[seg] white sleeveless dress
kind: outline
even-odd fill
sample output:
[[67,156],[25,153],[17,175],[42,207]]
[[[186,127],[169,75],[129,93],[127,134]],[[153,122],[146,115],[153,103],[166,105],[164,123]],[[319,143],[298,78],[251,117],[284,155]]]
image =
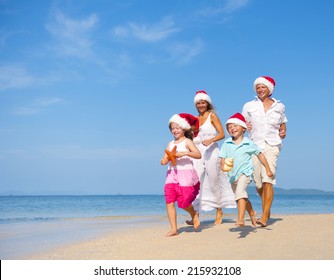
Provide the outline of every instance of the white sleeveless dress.
[[193,141],[202,154],[202,158],[193,160],[195,168],[199,177],[201,186],[200,191],[193,204],[196,211],[210,211],[219,208],[235,208],[236,206],[235,197],[226,174],[222,172],[220,167],[219,150],[218,144],[215,142],[208,146],[204,146],[202,142],[215,136],[217,132],[211,121],[211,112],[207,119],[200,127],[198,135]]

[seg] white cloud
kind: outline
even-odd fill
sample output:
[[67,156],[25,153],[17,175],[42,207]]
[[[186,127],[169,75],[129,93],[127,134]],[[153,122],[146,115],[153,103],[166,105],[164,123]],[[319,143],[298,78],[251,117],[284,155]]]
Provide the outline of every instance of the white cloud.
[[43,98],[45,99],[40,99],[36,100],[36,103],[43,107],[59,103],[61,103],[63,100],[59,98]]
[[[113,36],[122,39],[127,38],[131,36],[146,42],[157,42],[166,39],[176,32],[180,32],[180,29],[176,27],[172,17],[165,17],[159,22],[151,25],[145,24],[140,24],[131,22],[126,26],[117,26],[113,28],[111,32]],[[188,43],[181,43],[169,41],[163,45],[164,51],[167,51],[171,59],[178,64],[185,64],[191,61],[191,59],[198,55],[202,49],[203,45],[202,40],[198,39]],[[145,59],[145,63],[158,63],[161,59],[154,53],[149,53],[149,49],[147,54],[142,54]]]
[[193,42],[187,43],[176,43],[174,44],[170,47],[168,49],[172,58],[177,61],[178,64],[185,64],[189,62],[196,56],[200,53],[203,47],[203,42],[199,39],[198,39]]
[[198,12],[197,11],[197,15],[202,16],[209,17],[218,15],[223,14],[229,14],[235,12],[240,9],[246,6],[249,2],[249,0],[226,0],[224,4],[222,6],[216,7],[208,7]]
[[12,66],[0,66],[0,90],[4,90],[14,88],[23,88],[32,85],[35,81],[35,79],[28,73],[24,67],[15,65],[10,65]]
[[179,31],[179,29],[175,27],[175,24],[171,17],[165,17],[159,22],[151,25],[134,23],[132,22],[127,25],[129,26],[118,26],[112,29],[112,33],[115,37],[122,38],[132,35],[134,37],[143,41],[150,42],[154,42],[159,41],[165,39],[172,34]]
[[[53,19],[45,26],[52,36],[52,45],[49,45],[52,51],[61,56],[66,57],[72,57],[82,59],[97,66],[95,72],[100,71],[101,70],[107,74],[108,81],[114,83],[127,77],[126,71],[129,66],[131,66],[131,61],[128,55],[122,53],[118,54],[116,50],[112,50],[105,48],[102,44],[98,45],[99,42],[95,41],[93,37],[97,30],[99,18],[96,14],[92,14],[83,19],[76,19],[68,17],[63,13],[59,11],[53,13]],[[129,29],[117,27],[113,31],[117,37],[125,36]],[[95,52],[94,47],[96,43],[96,48],[99,48],[100,52]],[[86,67],[86,64],[81,64],[80,67]],[[72,73],[73,74],[80,73],[75,70]],[[74,65],[70,64],[69,69],[73,66]],[[99,77],[104,77],[104,74]],[[75,78],[80,78],[80,74],[79,76]]]
[[156,24],[150,26],[148,25],[140,25],[132,23],[129,24],[131,29],[134,36],[142,40],[152,42],[161,40],[166,38],[171,34],[179,31],[178,29],[174,27],[174,23],[170,17],[166,17],[160,22]]
[[225,12],[230,13],[231,13],[244,7],[248,4],[249,0],[228,0],[223,8]]
[[94,14],[91,15],[85,19],[80,20],[71,18],[66,16],[61,12],[57,11],[54,15],[54,21],[47,24],[46,29],[50,32],[54,39],[55,43],[52,47],[53,50],[60,55],[65,56],[69,56],[81,58],[85,58],[89,57],[93,54],[92,47],[94,43],[91,37],[92,32],[96,26],[98,21],[98,17]]
[[119,38],[126,37],[128,36],[129,32],[128,28],[123,26],[118,26],[114,27],[111,31],[111,32],[114,36]]

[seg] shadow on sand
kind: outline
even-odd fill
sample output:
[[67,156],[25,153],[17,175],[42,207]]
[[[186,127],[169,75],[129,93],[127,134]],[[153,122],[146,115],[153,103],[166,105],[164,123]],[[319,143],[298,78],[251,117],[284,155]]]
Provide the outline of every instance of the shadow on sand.
[[238,227],[232,228],[231,227],[230,232],[239,232],[239,237],[237,238],[243,238],[247,237],[251,232],[256,233],[258,229],[259,230],[273,230],[273,229],[269,227],[277,222],[284,220],[281,218],[270,218],[268,222],[267,227],[263,227],[259,226],[255,227],[250,226]]
[[211,228],[214,226],[214,222],[212,221],[201,221],[200,227],[198,229],[194,229],[193,226],[189,225],[186,225],[179,228],[179,234],[182,234],[184,232],[198,232],[198,233]]
[[[217,226],[214,224],[214,220],[203,220],[205,221],[201,221],[201,223],[200,227],[196,230],[191,225],[187,225],[180,227],[178,231],[179,233],[180,234],[184,232],[201,232],[214,227],[215,226]],[[234,222],[234,220],[229,218],[224,218],[223,221],[224,224],[233,224]]]

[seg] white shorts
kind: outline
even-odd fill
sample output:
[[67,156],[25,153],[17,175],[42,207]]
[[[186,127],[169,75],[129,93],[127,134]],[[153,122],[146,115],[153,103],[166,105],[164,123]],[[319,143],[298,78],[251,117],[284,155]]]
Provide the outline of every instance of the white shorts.
[[235,199],[236,201],[242,198],[248,198],[247,188],[251,181],[249,177],[244,174],[241,174],[237,180],[232,185],[232,189],[235,194]]
[[266,143],[266,144],[265,148],[261,151],[262,153],[265,157],[273,174],[274,174],[272,178],[267,176],[265,168],[260,161],[257,156],[253,156],[253,164],[254,168],[253,175],[254,182],[256,186],[258,189],[262,188],[262,183],[269,183],[273,185],[277,184],[276,183],[276,174],[277,162],[280,151],[280,149],[276,146],[272,146]]

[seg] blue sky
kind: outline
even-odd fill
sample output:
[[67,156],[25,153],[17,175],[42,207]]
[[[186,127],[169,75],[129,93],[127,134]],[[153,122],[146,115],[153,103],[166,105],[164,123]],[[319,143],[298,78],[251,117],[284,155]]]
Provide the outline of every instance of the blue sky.
[[158,164],[166,145],[173,138],[168,129],[168,120],[175,113],[185,112],[196,114],[193,98],[197,90],[206,90],[213,100],[218,115],[224,124],[229,116],[242,109],[244,103],[254,98],[253,82],[257,76],[266,75],[274,77],[277,84],[273,96],[285,103],[288,120],[287,135],[279,161],[277,188],[314,188],[333,191],[332,172],[334,154],[333,143],[333,117],[334,37],[333,2],[328,0],[290,1],[239,0],[203,1],[104,0],[42,1],[0,0],[0,193],[51,194],[162,194],[166,168]]

